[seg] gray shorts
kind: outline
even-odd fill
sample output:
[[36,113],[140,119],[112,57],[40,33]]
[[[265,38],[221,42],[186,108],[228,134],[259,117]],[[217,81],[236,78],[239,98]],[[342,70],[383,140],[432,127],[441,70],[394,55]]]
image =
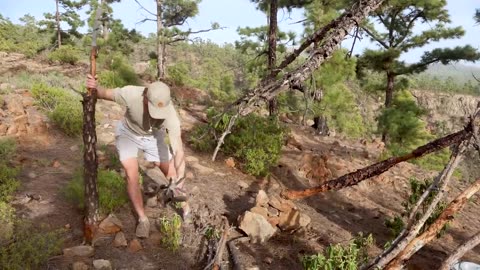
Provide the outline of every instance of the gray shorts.
[[143,151],[146,160],[152,162],[167,162],[171,160],[172,156],[170,149],[165,140],[167,138],[165,129],[156,130],[152,136],[141,136],[137,135],[131,131],[124,125],[123,121],[119,121],[117,124],[115,138],[116,136],[116,146],[120,161],[122,161],[131,158],[138,158],[138,154],[139,150]]

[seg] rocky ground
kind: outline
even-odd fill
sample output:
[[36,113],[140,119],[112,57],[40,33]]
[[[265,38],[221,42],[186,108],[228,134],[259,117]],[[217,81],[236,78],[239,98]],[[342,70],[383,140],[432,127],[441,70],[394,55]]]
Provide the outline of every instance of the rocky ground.
[[[96,240],[94,248],[77,248],[83,241],[82,212],[66,200],[62,190],[82,163],[81,138],[70,138],[58,131],[35,104],[28,90],[2,85],[12,90],[2,96],[3,102],[0,106],[0,136],[15,136],[19,142],[19,152],[15,161],[22,169],[19,178],[22,184],[13,202],[19,216],[33,220],[37,224],[46,224],[49,229],[65,228],[64,254],[50,259],[47,269],[101,269],[102,265],[110,264],[113,269],[204,269],[208,252],[208,241],[204,236],[208,228],[219,227],[224,215],[234,228],[230,233],[230,239],[240,238],[233,243],[242,269],[302,269],[299,258],[303,255],[320,252],[330,244],[347,242],[358,233],[373,234],[377,247],[370,251],[374,255],[390,237],[383,221],[403,211],[401,204],[409,194],[408,178],[413,177],[421,179],[435,175],[411,164],[401,164],[386,173],[355,186],[335,192],[329,192],[298,201],[286,201],[279,196],[281,191],[288,188],[298,189],[313,186],[378,161],[383,145],[379,141],[353,140],[316,136],[310,128],[291,124],[292,134],[284,148],[280,162],[269,177],[257,179],[239,172],[234,160],[222,155],[213,163],[209,156],[195,152],[186,144],[187,176],[193,214],[191,223],[182,225],[182,245],[176,253],[163,247],[160,243],[162,236],[157,226],[153,226],[150,239],[136,239],[134,235],[135,222],[130,205],[126,205],[108,217],[102,225],[103,235]],[[444,257],[478,229],[480,218],[479,196],[475,196],[463,211],[456,217],[446,235],[430,244],[414,256],[410,264],[415,269],[434,269]],[[111,102],[100,101],[97,106],[98,121],[97,130],[99,144],[113,148],[115,122],[121,118],[123,109]],[[204,106],[190,105],[180,110],[185,137],[194,124],[204,120]],[[148,216],[155,225],[163,216],[171,217],[177,210],[170,206],[165,207],[153,197],[146,196]],[[151,168],[147,162],[140,162],[147,192],[150,183],[165,181],[159,170]],[[460,180],[452,182],[447,198],[452,198],[467,184]],[[480,247],[467,254],[466,260],[480,262]],[[228,269],[234,266],[225,253],[223,265]],[[104,152],[100,151],[101,166],[109,166]],[[182,97],[184,106],[191,102]],[[192,89],[188,99],[196,96]]]

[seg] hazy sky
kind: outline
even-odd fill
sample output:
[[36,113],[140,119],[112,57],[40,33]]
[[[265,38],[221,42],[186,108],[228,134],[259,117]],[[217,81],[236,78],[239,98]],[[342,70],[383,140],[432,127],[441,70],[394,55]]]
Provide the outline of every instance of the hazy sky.
[[[203,0],[200,6],[200,11],[198,16],[188,21],[188,26],[194,30],[208,28],[212,22],[217,22],[226,29],[201,34],[199,37],[221,44],[227,42],[232,43],[239,38],[236,32],[237,27],[266,25],[266,17],[248,0]],[[480,25],[475,25],[473,17],[476,8],[480,8],[480,0],[448,0],[448,8],[452,21],[452,26],[461,26],[466,30],[466,34],[462,39],[444,41],[431,44],[421,49],[412,50],[401,58],[409,62],[417,61],[425,50],[439,47],[451,47],[469,44],[480,49],[480,39],[476,38],[480,33]],[[43,18],[43,12],[53,12],[55,8],[55,0],[0,0],[0,13],[16,22],[23,15],[28,13],[39,19]],[[122,0],[122,2],[113,5],[115,18],[121,19],[126,27],[136,29],[144,34],[155,32],[155,22],[148,22],[141,24],[136,24],[149,14],[142,10],[134,0]],[[292,30],[301,35],[302,25],[294,23],[303,18],[303,13],[300,9],[289,14],[284,11],[279,11],[279,22],[281,30]],[[356,47],[355,53],[361,53],[365,47],[375,47],[365,38]],[[138,0],[149,10],[155,11],[155,0]],[[352,40],[346,40],[342,45],[346,47],[350,46]],[[425,29],[430,25],[422,25],[415,29]],[[86,18],[85,12],[81,11],[82,17]]]

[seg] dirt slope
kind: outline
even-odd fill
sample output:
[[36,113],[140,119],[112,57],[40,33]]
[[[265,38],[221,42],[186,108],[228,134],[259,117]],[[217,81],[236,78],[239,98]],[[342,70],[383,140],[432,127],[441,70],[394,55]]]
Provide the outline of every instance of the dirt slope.
[[[155,225],[151,238],[140,241],[144,249],[133,253],[126,248],[117,248],[112,245],[113,236],[97,241],[95,255],[90,258],[67,258],[60,256],[49,261],[49,269],[70,269],[73,262],[82,261],[91,266],[93,259],[108,259],[115,269],[204,269],[206,245],[203,235],[207,227],[219,225],[221,215],[225,215],[235,227],[238,216],[253,206],[258,189],[263,189],[270,193],[278,193],[285,188],[304,188],[357,169],[377,161],[382,149],[381,143],[362,140],[347,140],[330,137],[317,137],[309,128],[292,125],[294,143],[285,146],[279,165],[273,169],[271,178],[256,179],[226,165],[224,161],[226,157],[220,156],[217,162],[211,162],[209,156],[196,153],[186,145],[187,167],[189,173],[188,186],[192,195],[193,223],[182,226],[182,247],[176,252],[169,251],[160,245],[161,235]],[[380,248],[389,238],[388,231],[383,224],[385,219],[394,215],[402,210],[401,202],[408,196],[408,178],[414,176],[420,179],[434,175],[410,164],[401,164],[390,171],[353,187],[336,192],[330,192],[296,202],[301,211],[309,215],[312,221],[308,227],[293,233],[279,232],[265,244],[238,243],[242,262],[246,269],[256,266],[260,269],[301,269],[300,256],[321,251],[331,243],[344,243],[360,232],[373,234]],[[48,122],[45,129],[40,133],[17,134],[20,144],[17,163],[23,167],[19,178],[22,184],[14,202],[20,216],[31,219],[37,224],[47,224],[50,229],[67,228],[65,235],[65,247],[82,244],[82,212],[64,198],[63,192],[66,185],[82,162],[81,139],[66,137]],[[418,269],[435,269],[443,257],[477,230],[480,219],[479,198],[477,194],[464,210],[457,216],[447,234],[419,252],[410,263]],[[100,101],[97,108],[99,122],[97,126],[99,145],[114,145],[114,123],[121,118],[123,109],[111,102]],[[124,225],[123,230],[129,242],[134,239],[135,221],[129,204],[115,213]],[[204,107],[192,106],[180,112],[185,133],[202,117]],[[171,216],[175,210],[171,207],[156,206],[147,208],[148,215],[153,222],[164,216]],[[467,184],[454,180],[447,197],[452,198]],[[468,253],[466,259],[480,263],[480,247]],[[143,161],[141,165],[147,175],[155,175]],[[27,103],[23,109],[40,111],[34,105]],[[10,112],[3,104],[2,110],[5,115]],[[24,98],[22,94],[14,93],[16,98]],[[240,236],[239,232],[232,232],[233,236]],[[151,179],[145,176],[147,186]],[[230,263],[226,261],[224,266],[231,267]],[[304,177],[314,175],[315,179]],[[379,252],[379,247],[371,252]]]

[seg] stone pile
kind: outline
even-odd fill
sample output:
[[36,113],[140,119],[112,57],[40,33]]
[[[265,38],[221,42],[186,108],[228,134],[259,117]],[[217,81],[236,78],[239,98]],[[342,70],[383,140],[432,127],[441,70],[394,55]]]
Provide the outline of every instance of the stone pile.
[[277,195],[268,196],[264,190],[260,190],[256,197],[255,206],[239,217],[239,228],[249,236],[252,242],[257,242],[261,243],[266,241],[274,235],[278,230],[285,231],[294,231],[309,225],[311,218],[306,214],[301,212],[298,208],[292,201],[284,199]]

